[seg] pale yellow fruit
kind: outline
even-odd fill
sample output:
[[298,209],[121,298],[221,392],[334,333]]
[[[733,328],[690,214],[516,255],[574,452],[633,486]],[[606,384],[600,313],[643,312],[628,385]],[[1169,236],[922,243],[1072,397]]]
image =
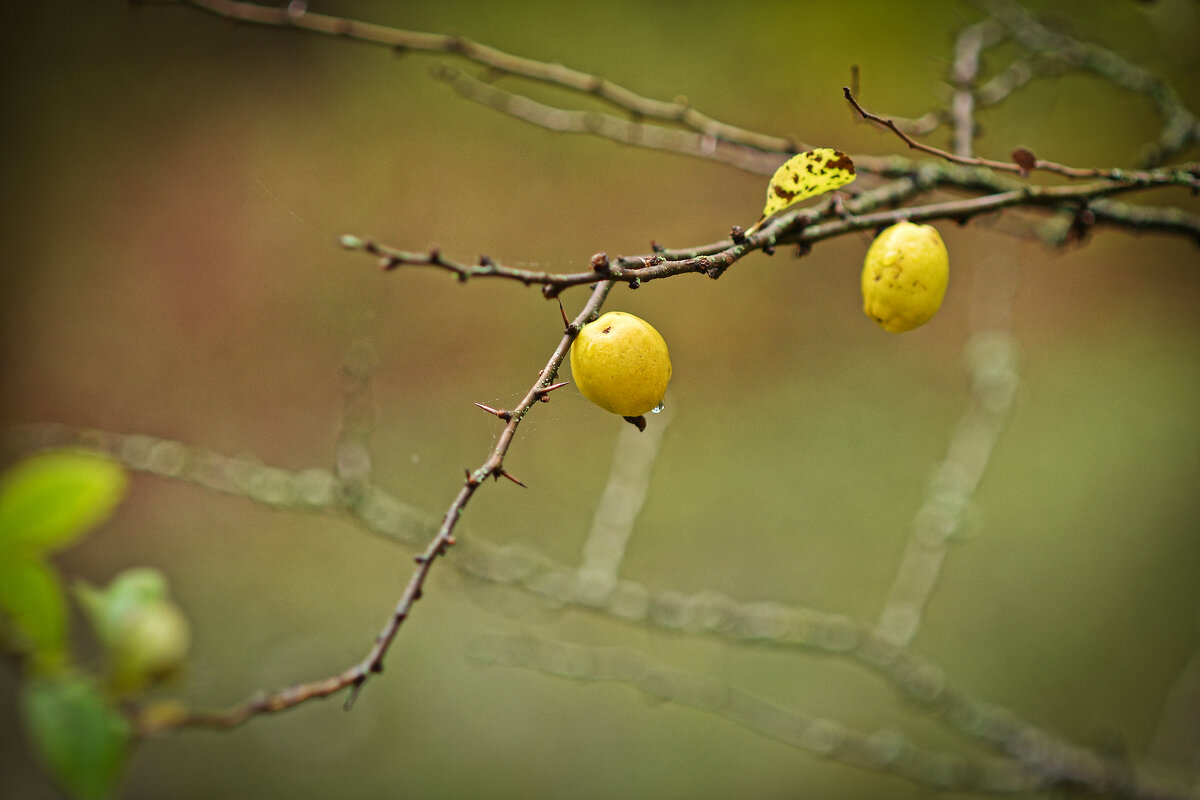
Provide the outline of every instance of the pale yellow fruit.
[[947,250],[937,230],[931,226],[902,221],[884,230],[872,243],[865,258],[861,281],[865,313],[889,332],[900,333],[914,329],[928,322],[940,308],[947,288],[949,269]]
[[571,346],[570,359],[573,381],[585,397],[607,411],[627,417],[637,417],[650,411],[661,403],[672,373],[672,368],[666,343],[655,328],[640,318],[624,312],[608,312],[582,328]]

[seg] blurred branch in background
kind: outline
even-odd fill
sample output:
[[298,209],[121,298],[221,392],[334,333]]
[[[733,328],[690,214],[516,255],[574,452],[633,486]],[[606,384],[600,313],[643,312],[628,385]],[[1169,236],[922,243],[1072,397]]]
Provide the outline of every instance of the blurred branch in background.
[[[1062,70],[1078,69],[1093,73],[1107,82],[1142,95],[1150,102],[1164,122],[1158,141],[1144,145],[1138,160],[1142,166],[1155,166],[1176,155],[1200,140],[1200,120],[1192,110],[1186,107],[1177,91],[1159,76],[1131,62],[1112,50],[1091,42],[1081,42],[1038,21],[1036,17],[1014,0],[971,0],[1005,28],[1008,34],[1031,54],[1032,62],[1018,62],[1021,75],[1054,74]],[[1018,86],[1026,81],[1011,75],[1005,82],[994,89],[1002,98],[1005,85]]]

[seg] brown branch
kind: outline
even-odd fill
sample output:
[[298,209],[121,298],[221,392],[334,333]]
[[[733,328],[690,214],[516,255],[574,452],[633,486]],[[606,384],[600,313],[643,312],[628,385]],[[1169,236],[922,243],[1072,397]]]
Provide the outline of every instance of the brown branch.
[[174,727],[232,728],[261,713],[276,713],[314,699],[324,698],[349,688],[346,707],[351,707],[362,687],[371,676],[382,671],[384,658],[418,599],[435,561],[456,543],[453,533],[462,514],[475,492],[486,479],[504,477],[524,486],[504,469],[503,462],[520,422],[528,411],[562,383],[555,385],[555,378],[580,327],[596,317],[615,281],[604,281],[597,284],[583,309],[566,330],[535,383],[509,415],[504,429],[486,461],[474,471],[468,472],[457,495],[448,508],[437,531],[422,553],[415,557],[416,566],[394,610],[365,657],[357,664],[332,677],[298,684],[267,694],[260,693],[226,710],[214,712],[181,710],[173,714],[143,714],[138,717],[138,727],[146,734]]
[[[343,236],[341,246],[373,255],[386,270],[405,265],[438,267],[464,280],[474,277],[498,277],[542,286],[544,296],[555,297],[568,288],[610,279],[635,285],[684,274],[702,274],[715,279],[746,255],[759,249],[769,253],[775,245],[789,243],[808,244],[852,232],[880,228],[903,220],[929,222],[943,219],[964,222],[981,215],[1017,207],[1075,211],[1094,202],[1105,210],[1095,218],[1109,225],[1187,235],[1200,244],[1200,217],[1174,208],[1145,207],[1102,200],[1107,197],[1142,187],[1131,181],[1102,180],[1086,184],[1040,186],[1001,180],[976,173],[968,175],[936,170],[928,187],[910,178],[892,181],[848,199],[785,212],[751,235],[721,240],[693,248],[671,249],[610,259],[589,272],[557,273],[504,266],[486,258],[473,265],[446,258],[439,249],[421,253],[399,250],[354,236]],[[958,187],[980,186],[990,193],[965,199],[873,211],[881,206],[893,206],[944,183]]]
[[[1075,179],[1101,178],[1123,182],[1132,182],[1142,186],[1178,185],[1200,190],[1200,163],[1192,162],[1168,169],[1140,170],[1077,168],[1067,166],[1051,161],[1036,158],[1026,150],[1014,150],[1014,157],[1021,160],[1001,161],[952,153],[916,140],[906,133],[892,120],[866,110],[856,99],[848,87],[843,87],[843,94],[862,118],[878,124],[892,131],[911,148],[925,152],[953,163],[1027,175],[1031,170],[1039,170]],[[1016,156],[1018,152],[1028,153],[1027,157]]]

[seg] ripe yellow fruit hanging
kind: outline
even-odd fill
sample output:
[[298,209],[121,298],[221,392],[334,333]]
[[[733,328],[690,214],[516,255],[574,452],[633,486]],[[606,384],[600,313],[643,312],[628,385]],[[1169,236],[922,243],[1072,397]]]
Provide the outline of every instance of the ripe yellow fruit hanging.
[[947,288],[949,268],[947,250],[937,230],[931,226],[902,221],[884,230],[872,243],[865,258],[861,281],[865,313],[889,332],[900,333],[914,329],[928,322],[940,308]]
[[608,312],[582,328],[571,346],[570,359],[573,380],[583,395],[606,411],[626,417],[637,417],[651,411],[662,402],[672,371],[668,350],[663,338],[653,326],[636,316],[623,312]]

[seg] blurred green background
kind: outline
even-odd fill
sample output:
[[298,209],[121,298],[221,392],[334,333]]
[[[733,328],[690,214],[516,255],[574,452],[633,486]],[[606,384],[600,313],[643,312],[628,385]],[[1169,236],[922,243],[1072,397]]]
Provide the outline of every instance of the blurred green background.
[[[347,232],[416,251],[437,243],[449,255],[576,272],[598,251],[621,254],[710,242],[758,217],[765,179],[719,165],[539,130],[461,99],[429,73],[445,57],[407,55],[322,37],[228,23],[183,7],[64,1],[13,5],[4,24],[3,294],[0,426],[42,421],[167,437],[291,469],[330,465],[340,413],[339,367],[357,340],[377,346],[375,481],[437,516],[500,431],[472,402],[510,406],[524,393],[560,336],[559,310],[532,289],[414,269],[382,275],[369,258],[336,247]],[[751,256],[717,282],[691,275],[614,292],[607,306],[645,316],[667,337],[674,361],[672,420],[622,574],[652,586],[814,606],[870,623],[880,613],[928,478],[969,395],[962,359],[975,273],[1017,273],[1011,328],[1023,351],[1018,404],[977,495],[979,535],[952,548],[914,648],[944,667],[950,683],[1086,745],[1116,741],[1137,758],[1154,735],[1168,690],[1197,647],[1200,591],[1200,294],[1196,245],[1171,237],[1100,231],[1087,245],[1056,253],[983,219],[964,228],[942,225],[954,271],[944,310],[925,329],[893,338],[862,315],[857,278],[867,241],[856,236],[820,244],[808,258]],[[480,668],[465,656],[470,637],[491,630],[630,647],[862,731],[893,724],[928,746],[975,754],[867,672],[826,656],[746,649],[567,612],[496,615],[441,566],[378,677],[348,715],[337,701],[312,704],[223,733],[185,731],[144,745],[126,781],[127,797],[929,797],[929,789],[821,760],[692,708],[647,702],[628,686],[579,684],[511,668]],[[596,73],[657,99],[682,95],[722,120],[853,152],[900,153],[902,143],[852,119],[839,90],[859,64],[864,104],[883,113],[918,116],[944,97],[954,31],[980,15],[968,3],[849,0],[839,3],[441,2],[312,2],[311,9],[416,30],[457,33],[511,52]],[[335,673],[362,657],[411,571],[411,551],[368,536],[348,521],[281,513],[194,486],[141,475],[115,518],[62,559],[64,569],[100,583],[130,564],[162,567],[195,625],[194,663],[182,694],[198,706],[224,706],[254,692]],[[568,387],[523,423],[506,465],[531,488],[489,484],[469,506],[463,536],[527,543],[565,563],[577,562],[621,426]],[[1077,76],[1041,82],[982,116],[981,154],[1003,158],[1018,144],[1073,166],[1124,166],[1160,126],[1144,99]],[[1172,80],[1191,109],[1200,108],[1197,2],[1078,2],[1038,2],[1081,36],[1109,45]],[[0,790],[6,798],[54,797],[19,740],[12,672],[0,676]],[[1182,190],[1156,193],[1155,202],[1197,206]],[[578,289],[563,296],[572,313],[586,296]]]

